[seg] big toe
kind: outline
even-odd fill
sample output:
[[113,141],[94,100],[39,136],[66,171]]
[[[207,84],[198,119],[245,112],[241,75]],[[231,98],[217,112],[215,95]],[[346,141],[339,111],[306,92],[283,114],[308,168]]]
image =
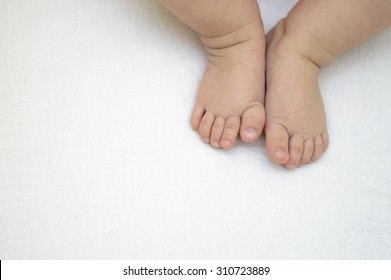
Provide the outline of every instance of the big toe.
[[286,164],[289,159],[289,136],[288,132],[284,126],[277,123],[273,123],[268,125],[266,132],[266,144],[268,153],[270,157],[275,163],[280,164]]
[[265,122],[265,110],[263,104],[259,103],[250,107],[246,110],[244,112],[242,116],[241,124],[240,129],[240,134],[241,138],[244,142],[249,143],[254,142],[262,133]]

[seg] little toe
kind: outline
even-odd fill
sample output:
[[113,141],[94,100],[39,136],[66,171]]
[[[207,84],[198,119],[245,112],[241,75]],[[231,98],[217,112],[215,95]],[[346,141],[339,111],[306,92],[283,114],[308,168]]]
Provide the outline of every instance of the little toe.
[[254,105],[249,108],[243,113],[241,123],[240,130],[240,134],[241,138],[244,142],[249,143],[253,142],[258,139],[262,132],[264,126],[265,120],[265,110],[263,104],[259,103],[259,104]]
[[195,106],[192,113],[191,118],[191,125],[194,130],[197,131],[199,130],[200,123],[205,113],[205,110],[203,106],[199,105],[195,105]]
[[225,122],[224,118],[217,116],[212,127],[210,141],[211,145],[216,148],[221,148],[220,142],[224,130]]
[[304,141],[299,135],[295,135],[290,138],[289,145],[289,158],[288,162],[285,165],[286,168],[292,169],[297,167],[302,157],[304,148]]
[[284,126],[277,123],[273,123],[268,125],[266,132],[266,144],[268,153],[272,160],[278,164],[284,164],[288,162],[289,158],[288,148],[289,136],[288,132]]
[[329,145],[329,136],[327,131],[324,131],[321,136],[322,137],[323,145],[323,151],[324,153],[327,149]]
[[231,116],[226,120],[222,137],[220,145],[225,149],[229,149],[233,147],[236,143],[239,131],[240,125],[240,118],[236,116]]
[[317,160],[323,152],[324,148],[323,146],[323,142],[321,136],[316,136],[314,140],[314,151],[311,160],[311,162],[313,162]]
[[310,162],[311,159],[313,154],[314,148],[314,143],[312,138],[305,141],[304,142],[304,149],[302,157],[300,161],[300,165],[304,165]]
[[213,114],[209,112],[206,112],[203,117],[200,123],[199,128],[199,133],[202,139],[205,143],[209,143],[210,141],[211,129],[213,125],[215,118]]

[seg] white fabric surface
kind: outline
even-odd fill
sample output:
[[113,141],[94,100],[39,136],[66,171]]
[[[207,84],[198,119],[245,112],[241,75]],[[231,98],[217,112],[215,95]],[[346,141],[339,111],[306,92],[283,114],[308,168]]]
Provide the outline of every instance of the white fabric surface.
[[[315,164],[293,171],[276,166],[268,159],[263,138],[251,145],[241,143],[231,151],[216,150],[202,143],[189,126],[189,117],[197,87],[205,65],[205,54],[195,34],[155,1],[127,0],[0,0],[0,259],[259,259],[391,259],[391,174],[390,170],[391,70],[391,28],[339,58],[322,72],[321,87],[327,111],[331,144],[327,153]],[[294,5],[295,1],[260,0],[265,26],[269,29]]]

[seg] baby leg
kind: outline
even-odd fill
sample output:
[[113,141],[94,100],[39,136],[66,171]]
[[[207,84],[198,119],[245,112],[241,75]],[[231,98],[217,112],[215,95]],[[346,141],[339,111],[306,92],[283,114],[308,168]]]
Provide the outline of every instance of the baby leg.
[[229,149],[235,145],[239,134],[244,142],[254,142],[262,132],[265,121],[264,101],[265,87],[265,37],[257,0],[162,0],[160,1],[182,21],[198,33],[208,53],[208,63],[199,87],[196,100],[191,118],[192,127],[199,133],[204,142],[209,143],[215,147]]
[[293,168],[316,160],[326,149],[328,145],[328,136],[324,109],[318,86],[318,77],[320,68],[325,66],[341,53],[379,32],[391,23],[391,0],[322,0],[316,1],[302,0],[293,9],[286,18],[280,22],[268,36],[267,65],[267,84],[266,105],[267,123],[265,128],[268,153],[272,160],[289,168]]

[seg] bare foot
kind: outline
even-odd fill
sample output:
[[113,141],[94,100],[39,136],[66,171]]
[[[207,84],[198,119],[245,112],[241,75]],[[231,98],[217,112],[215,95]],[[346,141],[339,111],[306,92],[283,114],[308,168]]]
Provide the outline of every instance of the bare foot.
[[191,119],[192,126],[200,135],[204,142],[209,143],[216,148],[230,149],[235,145],[239,133],[242,140],[248,143],[255,141],[262,133],[265,121],[264,99],[265,89],[265,37],[261,19],[257,19],[229,34],[215,38],[200,37],[208,53],[208,63],[199,88]]
[[[266,142],[268,153],[273,161],[288,168],[294,168],[315,161],[327,148],[329,142],[324,108],[318,85],[319,66],[305,56],[299,53],[297,46],[299,42],[284,34],[285,22],[283,19],[268,36],[267,67],[266,120]],[[301,38],[302,34],[296,37]]]

